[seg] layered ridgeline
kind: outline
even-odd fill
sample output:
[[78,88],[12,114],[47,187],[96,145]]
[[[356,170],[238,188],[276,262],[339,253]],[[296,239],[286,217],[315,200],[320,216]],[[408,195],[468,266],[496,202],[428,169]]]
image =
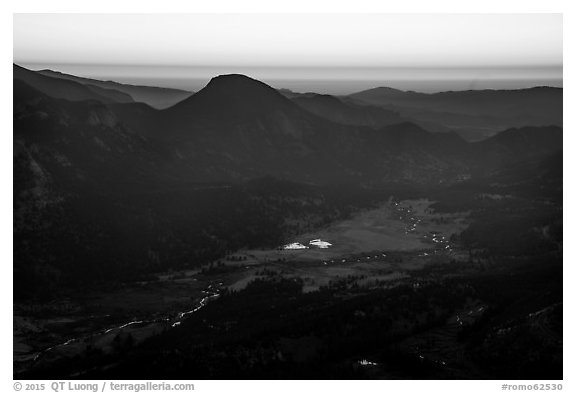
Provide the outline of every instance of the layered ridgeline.
[[[431,133],[391,112],[376,109],[372,118],[362,122],[363,112],[335,98],[315,96],[291,100],[266,84],[242,75],[225,75],[213,78],[204,89],[166,110],[157,110],[147,105],[113,98],[111,93],[67,80],[52,78],[14,66],[15,144],[23,148],[35,145],[31,153],[40,168],[47,166],[42,161],[59,157],[59,169],[68,168],[69,178],[78,181],[106,182],[126,176],[130,181],[191,182],[238,182],[267,175],[308,184],[356,184],[367,185],[401,182],[424,184],[445,184],[495,169],[500,165],[562,150],[562,131],[555,126],[510,130],[478,143],[468,143],[454,133]],[[329,111],[338,112],[344,120],[320,113]],[[507,107],[516,106],[512,98]],[[310,105],[310,100],[324,103]],[[110,177],[103,168],[110,168]]]
[[[242,75],[225,75],[214,78],[204,89],[163,111],[129,99],[121,92],[91,87],[75,81],[53,78],[14,66],[14,218],[15,278],[24,295],[44,288],[50,294],[62,280],[92,280],[128,276],[143,271],[167,268],[179,263],[201,263],[245,245],[278,244],[289,229],[285,221],[293,215],[333,217],[343,210],[330,207],[325,197],[316,195],[317,186],[346,185],[348,190],[393,187],[400,185],[433,187],[455,184],[471,179],[488,179],[498,173],[513,184],[515,168],[541,161],[562,150],[562,130],[558,127],[519,128],[507,131],[479,143],[469,143],[453,133],[432,133],[401,118],[399,123],[342,122],[293,101],[267,85]],[[252,180],[277,178],[291,183],[268,199],[269,187],[278,188],[276,183],[267,181],[254,188]]]
[[493,135],[508,128],[526,126],[546,126],[550,125],[563,126],[563,88],[541,87],[513,90],[484,90],[452,91],[429,94],[410,91],[405,91],[384,87],[379,87],[350,95],[346,98],[358,104],[373,105],[396,111],[405,117],[430,126],[441,126],[453,130],[468,140],[479,140]]
[[335,122],[345,124],[354,125],[369,126],[375,128],[403,122],[407,121],[408,119],[401,117],[397,112],[385,109],[377,106],[356,104],[350,101],[346,102],[340,98],[330,95],[309,93],[293,97],[292,100],[300,106],[308,111]]
[[104,103],[117,103],[134,102],[131,96],[114,89],[104,88],[93,85],[86,85],[73,81],[56,79],[51,77],[45,76],[40,73],[28,70],[17,65],[13,65],[13,79],[21,81],[33,87],[39,91],[51,97],[65,99],[71,101],[95,100]]
[[37,72],[48,77],[73,81],[88,86],[115,90],[129,95],[135,102],[145,103],[157,109],[165,109],[191,96],[193,92],[177,89],[125,84],[112,81],[104,81],[88,78],[80,77],[50,70],[42,70]]
[[265,84],[242,75],[223,75],[215,78],[201,91],[167,110],[157,111],[137,105],[114,105],[109,107],[132,129],[148,138],[165,151],[169,160],[188,164],[201,172],[195,175],[203,180],[236,181],[268,175],[314,184],[351,182],[366,183],[404,180],[429,183],[456,178],[462,169],[461,152],[457,147],[465,148],[465,142],[454,135],[433,135],[412,124],[405,122],[378,128],[340,124],[321,117],[304,109]]

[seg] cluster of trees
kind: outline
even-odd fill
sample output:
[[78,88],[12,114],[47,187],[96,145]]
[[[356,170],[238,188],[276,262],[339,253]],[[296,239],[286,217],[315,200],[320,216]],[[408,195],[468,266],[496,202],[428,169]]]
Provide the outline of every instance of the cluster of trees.
[[[99,358],[90,356],[52,365],[50,369],[35,369],[25,376],[51,375],[64,377],[89,366],[88,378],[140,377],[184,378],[385,378],[461,378],[481,376],[487,378],[557,378],[561,372],[561,344],[550,342],[549,335],[561,337],[561,307],[551,308],[550,325],[544,335],[531,327],[527,314],[561,302],[563,290],[557,284],[562,276],[561,264],[533,257],[531,262],[512,276],[507,264],[491,271],[472,276],[419,280],[417,286],[409,282],[386,289],[365,289],[349,286],[352,277],[343,278],[342,285],[334,285],[317,292],[302,293],[304,281],[299,278],[286,278],[267,269],[241,291],[223,291],[220,298],[195,313],[180,326],[137,346],[132,346],[129,337],[114,344],[121,350],[115,355]],[[419,359],[402,341],[419,334],[443,328],[451,317],[475,300],[481,301],[488,311],[473,324],[462,327],[454,343],[463,354],[462,358],[447,359],[449,367]],[[365,358],[380,364],[367,374],[364,368],[358,367],[358,360]],[[504,335],[496,333],[505,326],[517,327]],[[111,363],[113,367],[100,368]]]

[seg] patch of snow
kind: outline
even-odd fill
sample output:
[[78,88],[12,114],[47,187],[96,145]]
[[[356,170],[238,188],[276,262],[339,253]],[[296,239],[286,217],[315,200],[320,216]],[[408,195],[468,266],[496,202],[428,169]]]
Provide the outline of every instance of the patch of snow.
[[288,250],[303,249],[307,249],[308,247],[300,243],[296,242],[297,243],[291,243],[283,246],[283,249]]
[[309,244],[319,248],[328,248],[332,246],[332,244],[328,242],[324,241],[320,239],[314,239],[309,242]]

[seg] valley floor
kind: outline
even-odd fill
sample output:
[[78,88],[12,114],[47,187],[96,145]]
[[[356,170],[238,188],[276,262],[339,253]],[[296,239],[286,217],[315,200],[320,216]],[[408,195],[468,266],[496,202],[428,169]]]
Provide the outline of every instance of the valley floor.
[[[470,255],[452,239],[468,226],[467,213],[437,214],[430,207],[432,201],[421,200],[390,201],[376,209],[361,212],[349,219],[333,223],[321,230],[296,236],[292,241],[308,244],[310,240],[321,238],[334,246],[324,249],[312,247],[304,250],[266,249],[251,249],[241,250],[196,269],[160,274],[153,280],[128,284],[97,293],[85,293],[77,298],[46,305],[15,304],[14,309],[14,373],[21,377],[47,376],[76,377],[96,376],[123,359],[124,355],[150,346],[154,340],[168,340],[211,301],[222,296],[229,300],[238,297],[240,305],[248,287],[263,282],[282,282],[289,280],[302,283],[302,293],[321,297],[327,292],[344,301],[384,291],[397,290],[407,287],[414,291],[437,286],[443,287],[445,280],[485,274],[485,265],[471,261]],[[424,311],[396,315],[386,331],[400,337],[393,349],[410,364],[413,360],[440,370],[437,375],[453,378],[481,378],[486,377],[465,355],[466,349],[460,338],[466,330],[481,323],[485,313],[492,309],[480,295],[471,292],[450,307],[441,303]],[[354,365],[355,377],[368,378],[402,378],[402,374],[387,366],[383,372],[379,365],[391,362],[380,353],[364,352],[365,358],[347,355]],[[300,353],[300,342],[289,343],[290,337],[280,340],[281,356],[307,360],[310,355]],[[96,369],[93,360],[88,361],[89,367],[69,366],[74,359],[93,359],[97,356]],[[231,316],[218,330],[227,330],[239,321]],[[539,328],[551,332],[549,319],[545,317]],[[325,306],[323,300],[308,306],[322,310]],[[360,318],[368,312],[360,309],[353,313]],[[452,298],[461,290],[449,287]],[[210,372],[205,378],[218,377],[218,372]],[[216,343],[223,339],[212,331]],[[552,333],[552,340],[561,340],[556,333]],[[250,311],[257,305],[246,305]]]

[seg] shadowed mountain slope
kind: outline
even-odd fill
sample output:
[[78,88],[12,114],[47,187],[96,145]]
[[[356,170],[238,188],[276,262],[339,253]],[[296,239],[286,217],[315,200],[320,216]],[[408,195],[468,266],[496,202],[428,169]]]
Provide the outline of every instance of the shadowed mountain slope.
[[67,74],[50,70],[41,70],[37,73],[55,78],[74,81],[86,85],[109,89],[113,89],[122,92],[131,96],[134,101],[145,103],[157,109],[164,109],[174,105],[188,97],[194,93],[184,90],[126,84],[113,81],[103,81],[89,78],[85,78]]
[[49,77],[13,64],[13,79],[22,81],[51,97],[65,99],[71,101],[96,100],[105,103],[127,103],[134,101],[129,95],[116,90],[90,85],[86,85],[68,80]]
[[310,94],[293,97],[292,100],[304,109],[319,116],[337,123],[364,126],[369,126],[375,128],[406,121],[398,113],[375,106],[361,105],[356,105],[350,102],[344,102],[338,98],[330,95],[316,94]]
[[352,94],[350,97],[369,103],[380,105],[392,105],[409,108],[418,108],[442,112],[449,112],[473,115],[484,115],[504,117],[526,116],[536,118],[545,118],[550,123],[557,121],[561,121],[562,117],[562,94],[562,88],[544,87],[535,87],[535,88],[512,90],[482,90],[452,91],[428,94],[410,91],[406,92],[388,88],[377,88]]
[[563,88],[539,87],[515,90],[485,90],[453,91],[429,94],[381,87],[360,92],[347,96],[357,102],[380,106],[397,111],[403,116],[423,124],[438,124],[455,131],[470,141],[484,139],[510,127],[562,125],[563,119],[562,103],[563,99]]
[[[335,123],[307,111],[266,84],[242,75],[215,76],[203,90],[166,110],[156,110],[142,103],[71,102],[53,99],[26,84],[15,84],[15,135],[25,141],[35,134],[22,134],[21,129],[44,129],[43,121],[49,123],[51,132],[43,134],[42,143],[49,147],[47,155],[75,156],[79,161],[78,167],[93,168],[95,172],[84,177],[97,179],[100,175],[104,179],[117,177],[130,168],[135,168],[137,175],[130,175],[144,182],[154,178],[169,181],[241,181],[264,176],[272,176],[313,184],[339,183],[374,184],[393,182],[432,184],[455,181],[472,173],[481,173],[509,163],[561,150],[562,131],[558,127],[508,131],[481,143],[469,144],[453,133],[433,134],[408,121],[377,128]],[[36,126],[27,126],[33,118]]]

